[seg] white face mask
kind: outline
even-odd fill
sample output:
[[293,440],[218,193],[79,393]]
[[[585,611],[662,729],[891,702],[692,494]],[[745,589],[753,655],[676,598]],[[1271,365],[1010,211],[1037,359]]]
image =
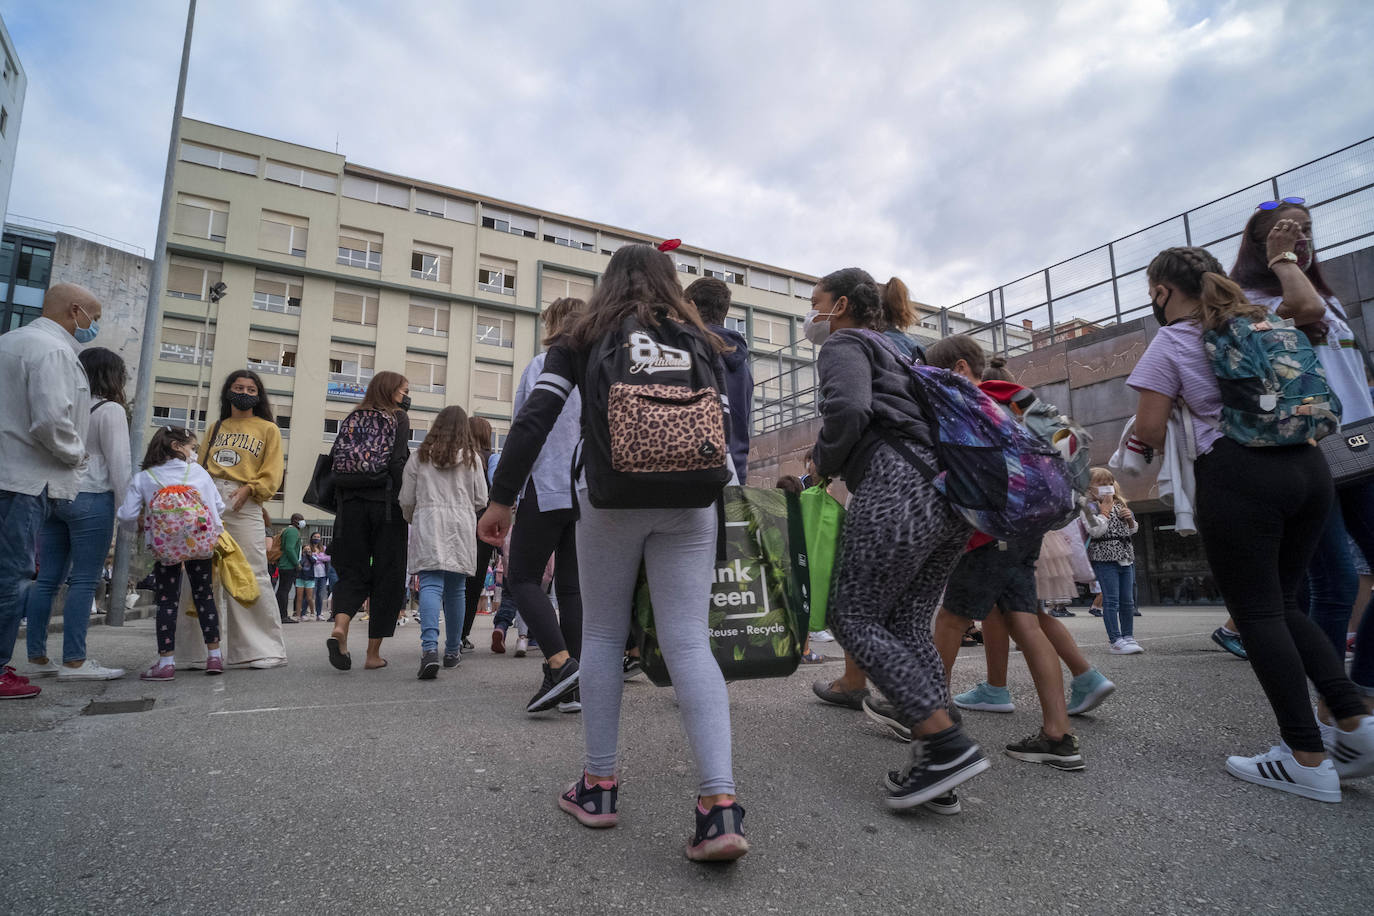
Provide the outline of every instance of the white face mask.
[[1097,493],[1100,498],[1112,498],[1115,494],[1115,488],[1111,486],[1102,486],[1097,488]]
[[303,520],[299,520],[296,524],[298,528],[303,530],[306,526],[306,522]]
[[808,312],[804,321],[803,333],[807,340],[817,346],[823,345],[831,334],[831,315],[821,319],[818,310],[813,309]]

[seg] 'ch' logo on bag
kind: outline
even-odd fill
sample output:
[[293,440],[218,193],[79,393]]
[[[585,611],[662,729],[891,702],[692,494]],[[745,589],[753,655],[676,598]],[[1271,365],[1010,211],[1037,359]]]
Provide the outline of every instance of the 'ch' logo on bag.
[[644,373],[649,374],[664,371],[682,371],[691,369],[691,358],[686,351],[662,345],[645,334],[633,331],[629,336],[629,344],[632,364],[630,368],[630,374]]
[[1368,445],[1368,441],[1366,436],[1362,434],[1347,438],[1348,446],[1353,449],[1356,448],[1360,448]]

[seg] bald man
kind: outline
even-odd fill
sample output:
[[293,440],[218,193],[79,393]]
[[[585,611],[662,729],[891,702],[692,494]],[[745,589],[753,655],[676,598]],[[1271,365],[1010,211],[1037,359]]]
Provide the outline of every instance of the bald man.
[[86,460],[85,445],[90,396],[86,376],[76,357],[82,346],[96,338],[102,305],[86,288],[61,282],[48,289],[41,317],[26,326],[0,336],[0,379],[4,382],[0,401],[0,699],[35,697],[41,691],[9,667],[24,606],[24,594],[33,576],[38,535],[52,501],[76,498],[79,472]]

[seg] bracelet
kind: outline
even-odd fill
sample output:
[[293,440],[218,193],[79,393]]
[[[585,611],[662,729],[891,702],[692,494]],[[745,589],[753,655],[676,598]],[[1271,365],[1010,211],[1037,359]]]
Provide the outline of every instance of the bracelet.
[[1269,260],[1268,267],[1271,271],[1276,264],[1284,261],[1296,264],[1298,259],[1294,252],[1288,251],[1280,254]]

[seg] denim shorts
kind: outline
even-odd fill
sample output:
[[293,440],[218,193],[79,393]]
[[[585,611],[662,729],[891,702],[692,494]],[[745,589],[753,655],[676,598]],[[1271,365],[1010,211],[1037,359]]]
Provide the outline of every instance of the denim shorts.
[[1006,612],[1036,613],[1038,609],[1035,569],[1041,546],[1041,538],[1035,537],[999,542],[995,541],[963,554],[948,581],[942,606],[948,612],[970,620],[984,620],[995,606]]
[[296,587],[299,589],[309,589],[313,590],[315,587],[315,578],[306,578],[296,577]]

